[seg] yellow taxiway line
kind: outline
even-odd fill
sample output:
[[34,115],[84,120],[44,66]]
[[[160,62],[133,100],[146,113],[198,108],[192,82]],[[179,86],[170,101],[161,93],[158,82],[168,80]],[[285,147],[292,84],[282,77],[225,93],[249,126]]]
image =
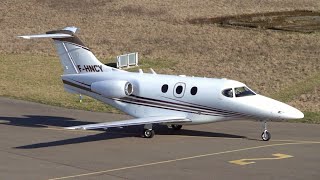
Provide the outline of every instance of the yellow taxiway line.
[[186,157],[169,160],[155,162],[142,164],[138,165],[129,166],[111,169],[81,174],[68,176],[53,178],[48,180],[57,180],[74,178],[87,176],[101,174],[118,171],[143,167],[156,165],[170,163],[174,162],[187,160],[199,158],[212,156],[237,152],[256,149],[271,147],[279,146],[292,145],[311,144],[320,144],[320,142],[314,141],[295,141],[289,140],[293,142],[284,143],[280,143],[264,145],[238,149],[226,151],[211,153],[193,156]]
[[230,161],[228,162],[231,163],[238,165],[246,165],[256,163],[255,161],[268,160],[277,160],[289,158],[295,157],[293,156],[285,154],[277,153],[275,154],[273,154],[271,155],[275,157],[263,158],[254,158],[246,159],[242,159]]

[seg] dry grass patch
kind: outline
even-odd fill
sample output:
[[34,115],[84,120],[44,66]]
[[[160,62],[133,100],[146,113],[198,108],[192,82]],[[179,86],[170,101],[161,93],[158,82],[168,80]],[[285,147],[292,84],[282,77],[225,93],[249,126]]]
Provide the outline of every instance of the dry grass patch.
[[[71,94],[64,91],[62,82],[60,76],[63,72],[58,57],[42,56],[36,56],[24,54],[11,55],[0,54],[0,60],[2,68],[0,72],[0,96],[10,97],[25,100],[58,106],[69,108],[73,108],[93,111],[110,112],[119,113],[121,112],[107,105],[89,97],[83,97],[83,102],[79,103],[79,96]],[[149,72],[149,68],[153,67],[156,71],[162,68],[169,68],[176,65],[174,61],[158,59],[155,61],[148,59],[141,59],[140,64],[142,65],[137,68],[128,69],[131,71],[137,71],[138,68],[141,68],[147,72]],[[107,63],[114,62],[114,59],[103,59],[102,62]],[[155,64],[158,60],[160,62]]]
[[263,13],[245,14],[233,16],[229,16],[209,18],[197,18],[187,21],[192,24],[198,24],[202,25],[211,24],[217,24],[223,27],[230,27],[237,28],[242,27],[251,28],[268,29],[286,31],[291,31],[309,33],[314,32],[320,30],[320,14],[319,12],[300,10],[296,10],[292,11],[268,12]]
[[[312,11],[320,11],[319,0],[302,1],[298,0],[277,0],[263,1],[259,0],[207,1],[179,0],[174,1],[164,0],[154,0],[150,1],[140,0],[96,0],[70,1],[58,0],[54,1],[48,0],[6,0],[0,2],[0,42],[1,64],[5,67],[1,74],[2,90],[1,95],[21,97],[30,93],[29,98],[36,99],[42,93],[47,93],[42,88],[48,87],[62,92],[61,83],[57,74],[61,74],[57,59],[50,57],[56,56],[56,52],[49,40],[43,40],[27,41],[16,38],[17,35],[40,33],[73,25],[81,28],[79,36],[92,50],[98,58],[110,60],[118,55],[130,52],[139,52],[139,56],[145,59],[143,68],[153,67],[158,73],[179,74],[212,77],[226,77],[244,82],[254,89],[265,95],[272,95],[280,92],[300,82],[306,81],[320,71],[320,33],[303,34],[264,30],[222,28],[216,25],[207,25],[201,26],[185,23],[188,19],[203,18],[213,18],[225,16],[236,16],[244,14],[276,12],[300,9]],[[68,100],[78,106],[76,97],[70,97],[63,93],[56,97],[49,97],[58,105],[68,106]],[[49,77],[43,85],[36,83],[41,81],[40,76],[33,77],[42,70],[56,75]],[[17,77],[16,71],[28,70],[28,74],[19,74],[23,77]],[[21,89],[28,82],[40,90],[32,90],[32,86]],[[65,99],[64,103],[59,102],[60,95]],[[48,58],[49,61],[40,61],[41,58]],[[44,84],[50,82],[56,82],[56,85]],[[44,97],[40,97],[41,101],[48,100]],[[12,82],[12,87],[5,87]],[[31,66],[27,61],[34,62]],[[14,59],[22,59],[20,62]],[[14,78],[19,79],[15,83]],[[88,109],[94,109],[93,105]]]
[[113,108],[89,97],[85,97],[83,102],[79,104],[79,96],[64,92],[63,85],[60,76],[63,72],[58,59],[56,58],[45,56],[17,55],[0,55],[0,59],[2,68],[0,72],[0,96],[10,97],[25,100],[58,106],[69,108],[81,109],[91,111],[120,112]]

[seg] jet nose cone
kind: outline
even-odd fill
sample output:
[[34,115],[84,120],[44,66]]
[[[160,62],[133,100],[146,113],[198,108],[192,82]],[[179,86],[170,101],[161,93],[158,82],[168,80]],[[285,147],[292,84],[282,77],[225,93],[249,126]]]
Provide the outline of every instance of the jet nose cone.
[[304,118],[304,114],[299,110],[293,107],[289,106],[288,106],[285,108],[282,109],[284,110],[278,111],[278,113],[282,119],[300,119]]
[[292,119],[300,119],[304,118],[304,114],[300,111],[301,110],[295,109],[295,112],[292,113],[294,118]]

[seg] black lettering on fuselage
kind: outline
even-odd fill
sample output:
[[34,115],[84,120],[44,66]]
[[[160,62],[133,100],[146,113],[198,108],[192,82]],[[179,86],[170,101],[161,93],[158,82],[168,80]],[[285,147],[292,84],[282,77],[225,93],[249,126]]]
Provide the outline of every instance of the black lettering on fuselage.
[[101,72],[99,71],[101,70],[97,69],[98,65],[94,65],[95,72]]
[[83,65],[83,68],[81,68],[81,65],[78,65],[78,68],[81,73],[81,71],[92,72],[103,72],[103,69],[102,65]]
[[81,72],[81,65],[77,65],[79,72]]
[[86,72],[91,72],[88,70],[90,70],[88,66],[86,65],[84,65],[84,68]]
[[89,72],[95,72],[95,70],[93,66],[94,65],[88,65],[89,67]]
[[101,71],[102,72],[103,72],[102,65],[98,65],[98,66]]

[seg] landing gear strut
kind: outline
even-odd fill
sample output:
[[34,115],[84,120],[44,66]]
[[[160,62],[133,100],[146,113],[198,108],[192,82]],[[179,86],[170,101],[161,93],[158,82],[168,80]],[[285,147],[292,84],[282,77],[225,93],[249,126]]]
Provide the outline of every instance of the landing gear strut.
[[265,141],[269,141],[271,137],[271,134],[268,132],[267,127],[267,123],[265,120],[263,123],[264,130],[262,134],[261,135],[262,140]]
[[146,124],[144,127],[143,137],[146,138],[152,138],[155,134],[155,132],[152,128],[152,124]]

